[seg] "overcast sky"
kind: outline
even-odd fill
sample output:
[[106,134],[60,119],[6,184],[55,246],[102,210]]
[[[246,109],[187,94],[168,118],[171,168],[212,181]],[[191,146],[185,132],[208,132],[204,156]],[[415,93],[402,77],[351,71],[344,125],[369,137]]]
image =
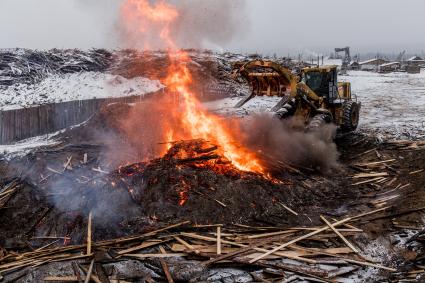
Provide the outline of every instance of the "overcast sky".
[[[207,37],[208,46],[234,51],[287,54],[301,53],[329,52],[335,47],[351,46],[354,52],[398,52],[406,49],[411,53],[419,53],[425,50],[425,0],[243,0],[239,1],[244,5],[233,7],[231,13],[223,13],[227,17],[236,17],[232,27],[220,26],[221,20],[214,24],[222,31],[231,29],[234,36],[214,43],[216,37]],[[114,48],[122,46],[117,30],[120,0],[0,0],[0,48],[10,48],[17,47],[43,49],[54,48],[84,48],[99,47]],[[196,11],[196,1],[203,7],[198,13],[204,18],[210,18],[209,25],[217,16],[217,6],[212,14],[206,7],[211,3],[220,3],[220,0],[170,0],[176,2],[190,2]],[[206,33],[219,32],[205,29]]]

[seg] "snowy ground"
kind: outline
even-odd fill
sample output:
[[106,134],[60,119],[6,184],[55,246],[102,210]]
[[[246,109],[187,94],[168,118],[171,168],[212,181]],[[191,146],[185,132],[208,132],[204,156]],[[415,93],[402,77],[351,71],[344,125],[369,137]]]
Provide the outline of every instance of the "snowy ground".
[[347,76],[340,77],[344,81],[350,81],[352,85],[352,90],[358,97],[362,103],[361,120],[360,126],[364,128],[377,129],[389,134],[402,137],[418,137],[425,136],[425,70],[420,74],[394,73],[386,74],[382,74],[360,71],[350,71]]
[[58,132],[46,135],[39,136],[20,141],[15,143],[11,145],[0,145],[0,159],[4,159],[9,160],[13,158],[21,157],[26,155],[35,149],[46,146],[51,146],[55,145],[59,143],[56,139],[57,135],[63,131],[58,131]]
[[65,74],[58,74],[50,76],[39,83],[33,84],[16,84],[8,87],[1,91],[0,100],[0,109],[3,110],[26,107],[34,105],[66,101],[90,99],[95,98],[121,97],[144,94],[157,91],[163,87],[159,81],[140,77],[129,79],[107,73],[93,72],[81,72],[83,73]]
[[[375,130],[394,137],[404,138],[419,137],[425,136],[425,70],[420,74],[410,74],[402,73],[382,74],[360,71],[350,71],[348,75],[339,77],[341,81],[350,81],[352,84],[352,92],[358,96],[358,100],[362,103],[361,118],[359,128],[369,130]],[[254,113],[265,111],[269,111],[280,99],[275,97],[255,97],[241,108],[237,109],[233,107],[242,98],[228,98],[206,104],[207,108],[219,114],[243,116]]]

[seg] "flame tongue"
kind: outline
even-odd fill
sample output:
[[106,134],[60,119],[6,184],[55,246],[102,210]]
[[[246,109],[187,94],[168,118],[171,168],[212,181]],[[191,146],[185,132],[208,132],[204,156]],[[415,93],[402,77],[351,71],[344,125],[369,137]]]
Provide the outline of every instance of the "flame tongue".
[[181,125],[185,128],[185,132],[189,132],[190,136],[184,138],[196,139],[200,138],[211,142],[220,146],[223,155],[231,161],[240,170],[264,173],[261,164],[257,159],[254,152],[239,145],[235,137],[238,133],[238,129],[229,129],[227,125],[218,117],[206,111],[199,101],[194,93],[192,93],[189,86],[192,82],[190,72],[187,66],[190,59],[186,53],[180,51],[176,52],[170,52],[170,56],[171,64],[168,77],[164,82],[171,90],[177,92],[182,98],[183,113],[178,117],[181,121]]
[[224,156],[232,162],[234,166],[241,170],[262,173],[264,173],[264,169],[256,156],[256,153],[238,144],[238,139],[242,134],[237,124],[229,125],[217,116],[208,112],[201,104],[194,93],[192,92],[190,87],[193,83],[191,74],[188,66],[191,61],[189,54],[177,48],[175,42],[172,37],[171,26],[178,18],[178,10],[164,1],[161,1],[155,5],[151,5],[148,0],[128,0],[124,3],[123,10],[124,22],[134,31],[134,26],[139,26],[138,32],[145,36],[150,26],[155,29],[160,29],[159,34],[155,40],[161,39],[168,48],[170,64],[167,77],[165,78],[164,83],[170,91],[176,93],[181,104],[179,109],[171,109],[175,124],[175,126],[168,125],[164,130],[164,135],[171,140],[198,139],[203,139],[219,146],[221,151],[220,154]]

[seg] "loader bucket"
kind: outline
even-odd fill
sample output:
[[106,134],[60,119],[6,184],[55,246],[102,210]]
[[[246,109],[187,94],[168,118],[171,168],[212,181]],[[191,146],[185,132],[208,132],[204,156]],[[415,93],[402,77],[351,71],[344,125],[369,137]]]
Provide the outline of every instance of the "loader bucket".
[[273,108],[274,109],[278,108],[278,105],[283,103],[285,100],[285,96],[288,96],[290,92],[294,90],[297,82],[297,77],[292,74],[289,70],[272,61],[266,61],[256,60],[244,64],[233,72],[235,76],[240,75],[251,84],[252,90],[251,94],[240,101],[234,106],[237,108],[241,107],[256,96],[274,96],[283,97],[280,103]]

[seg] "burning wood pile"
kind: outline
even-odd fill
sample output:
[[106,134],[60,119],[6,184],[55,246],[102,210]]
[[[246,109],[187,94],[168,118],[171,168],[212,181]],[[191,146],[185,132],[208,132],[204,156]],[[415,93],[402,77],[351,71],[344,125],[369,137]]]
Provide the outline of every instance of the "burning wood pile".
[[[292,198],[291,193],[281,189],[286,187],[290,182],[278,181],[266,178],[262,174],[243,171],[237,168],[225,157],[219,153],[219,147],[204,140],[192,140],[171,143],[168,152],[162,158],[156,159],[148,163],[140,163],[121,168],[109,177],[112,185],[129,191],[136,202],[141,204],[149,215],[154,215],[162,220],[175,218],[184,215],[194,222],[212,222],[221,221],[228,222],[263,214],[268,210],[268,203],[272,201],[276,202],[280,199],[288,203]],[[245,191],[250,191],[251,195],[246,195]]]

